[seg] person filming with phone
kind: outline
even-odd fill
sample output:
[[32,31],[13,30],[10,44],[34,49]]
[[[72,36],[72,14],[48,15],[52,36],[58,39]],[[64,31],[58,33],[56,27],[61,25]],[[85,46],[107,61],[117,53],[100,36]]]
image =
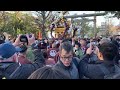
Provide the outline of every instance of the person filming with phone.
[[[9,43],[4,43],[0,45],[0,71],[1,69],[0,73],[1,71],[0,75],[0,79],[4,78],[9,79],[27,79],[30,75],[33,72],[39,68],[44,66],[45,65],[45,61],[42,53],[40,49],[35,49],[34,52],[35,58],[33,63],[26,64],[22,64],[19,62],[16,48],[18,45],[18,47],[22,45],[27,45],[28,47],[32,47],[30,46],[35,42],[35,38],[33,33],[31,37],[30,38],[27,34],[26,36],[23,40],[23,37],[21,40],[21,35],[19,35],[13,44]],[[25,41],[25,39],[27,40],[28,38],[28,42]]]

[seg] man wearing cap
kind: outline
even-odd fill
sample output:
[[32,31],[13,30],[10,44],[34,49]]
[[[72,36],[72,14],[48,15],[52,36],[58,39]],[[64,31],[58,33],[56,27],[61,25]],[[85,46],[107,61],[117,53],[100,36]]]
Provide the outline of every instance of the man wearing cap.
[[[18,43],[19,45],[20,41],[19,42],[20,35],[16,40],[14,44],[13,45],[9,43],[5,43],[0,45],[0,78],[1,80],[4,76],[7,79],[27,79],[32,72],[41,67],[44,66],[45,61],[42,54],[40,50],[37,49],[35,50],[34,51],[35,58],[34,63],[30,64],[22,64],[24,65],[19,64],[18,59],[18,57],[16,53],[16,50],[15,45],[16,47]],[[32,45],[33,44],[35,40],[34,36],[33,34],[31,38],[28,37],[29,43],[29,45]]]

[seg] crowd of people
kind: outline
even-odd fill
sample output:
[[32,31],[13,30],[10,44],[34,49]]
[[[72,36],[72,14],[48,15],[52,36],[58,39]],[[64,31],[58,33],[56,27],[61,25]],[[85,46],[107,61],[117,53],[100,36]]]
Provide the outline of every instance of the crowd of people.
[[27,34],[25,35],[18,35],[13,41],[5,37],[7,36],[0,36],[0,79],[120,79],[120,50],[120,36],[110,37],[104,37],[94,38],[79,38],[75,36],[75,37],[68,39],[45,39],[39,40],[35,38],[34,34]]

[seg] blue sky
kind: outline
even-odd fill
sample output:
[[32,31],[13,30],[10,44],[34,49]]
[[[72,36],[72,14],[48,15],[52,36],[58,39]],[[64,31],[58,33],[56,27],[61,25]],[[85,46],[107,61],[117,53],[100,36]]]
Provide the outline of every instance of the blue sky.
[[[85,13],[86,14],[95,13],[95,11],[69,11],[69,15],[74,15],[75,14],[79,15]],[[97,16],[96,20],[97,18],[97,23],[96,21],[98,27],[99,26],[101,25],[101,22],[105,22],[105,18],[104,17],[106,16]],[[120,20],[117,19],[117,18],[113,18],[111,19],[113,24],[114,25],[118,25],[120,21]],[[93,17],[89,17],[89,19],[93,19]],[[93,22],[90,23],[93,24]],[[88,18],[88,17],[87,16],[87,18]]]

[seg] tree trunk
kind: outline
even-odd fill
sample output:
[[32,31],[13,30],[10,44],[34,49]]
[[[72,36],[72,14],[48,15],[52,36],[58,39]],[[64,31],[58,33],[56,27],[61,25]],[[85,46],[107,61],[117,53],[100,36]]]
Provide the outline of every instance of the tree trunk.
[[43,24],[42,27],[43,25],[42,30],[42,36],[44,39],[48,39],[47,38],[45,30],[45,26]]
[[47,39],[46,33],[45,30],[45,23],[46,19],[45,15],[45,11],[41,11],[43,19],[42,22],[42,37],[46,39]]

